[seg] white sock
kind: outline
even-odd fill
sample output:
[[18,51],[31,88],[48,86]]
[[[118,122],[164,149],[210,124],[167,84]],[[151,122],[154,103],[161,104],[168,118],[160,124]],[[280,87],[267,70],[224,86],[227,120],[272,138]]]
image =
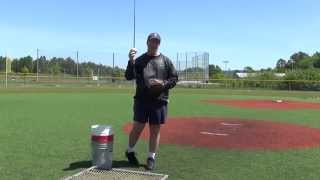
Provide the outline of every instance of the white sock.
[[127,148],[128,153],[135,152],[134,147],[132,147],[128,146],[128,150]]
[[156,153],[150,152],[149,153],[148,158],[152,158],[155,159]]

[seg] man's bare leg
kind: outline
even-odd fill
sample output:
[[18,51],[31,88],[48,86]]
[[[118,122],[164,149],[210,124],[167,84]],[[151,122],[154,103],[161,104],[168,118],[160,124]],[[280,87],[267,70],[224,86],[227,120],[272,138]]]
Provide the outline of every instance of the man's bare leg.
[[143,123],[139,123],[141,122],[134,121],[133,127],[130,133],[129,138],[129,143],[128,152],[134,152],[134,147],[136,144],[145,126],[145,124]]
[[128,148],[125,154],[128,159],[129,163],[133,165],[138,166],[139,164],[139,162],[136,156],[136,154],[134,148],[146,124],[138,122],[134,122],[133,127],[130,133],[129,138],[129,143]]
[[149,154],[148,156],[146,169],[149,170],[153,170],[155,167],[155,160],[156,152],[159,146],[160,136],[160,131],[161,125],[151,125],[150,123],[150,130],[149,147]]
[[161,125],[151,125],[150,123],[150,130],[149,147],[149,157],[153,158],[154,160],[155,158],[155,153],[156,153],[159,146],[160,138],[160,131]]

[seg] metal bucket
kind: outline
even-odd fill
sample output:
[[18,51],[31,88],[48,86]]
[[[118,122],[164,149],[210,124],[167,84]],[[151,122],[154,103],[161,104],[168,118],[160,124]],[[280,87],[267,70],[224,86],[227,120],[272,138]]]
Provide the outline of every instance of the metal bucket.
[[98,125],[94,125],[92,126],[91,127],[91,140],[92,158],[92,162],[93,166],[95,166],[99,169],[104,169],[108,170],[112,169],[112,162],[113,142],[113,134],[112,127],[110,126]]

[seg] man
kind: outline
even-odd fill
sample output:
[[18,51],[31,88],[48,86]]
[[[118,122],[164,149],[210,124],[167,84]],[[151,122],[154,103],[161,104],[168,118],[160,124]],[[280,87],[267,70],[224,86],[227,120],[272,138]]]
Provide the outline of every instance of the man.
[[139,164],[134,148],[146,123],[149,123],[150,130],[149,145],[149,152],[146,169],[152,171],[155,167],[155,158],[157,149],[158,149],[160,137],[160,131],[161,125],[165,124],[167,113],[167,105],[169,101],[169,90],[176,86],[178,79],[177,73],[170,59],[159,52],[159,49],[161,38],[158,33],[151,33],[148,37],[147,42],[148,52],[135,59],[137,51],[135,48],[131,49],[129,53],[129,60],[125,74],[126,80],[131,80],[136,79],[136,93],[134,97],[134,122],[133,127],[129,136],[129,143],[126,155],[130,164],[138,166]]

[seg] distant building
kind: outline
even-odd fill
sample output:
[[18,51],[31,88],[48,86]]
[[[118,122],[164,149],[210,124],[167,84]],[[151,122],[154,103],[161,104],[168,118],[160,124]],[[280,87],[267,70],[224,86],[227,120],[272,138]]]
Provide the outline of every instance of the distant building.
[[252,77],[256,76],[256,73],[236,73],[236,77],[239,78],[243,78]]
[[283,77],[287,74],[283,73],[275,73],[274,75],[277,77]]
[[[236,73],[236,77],[242,79],[240,78],[254,77],[258,75],[258,73]],[[285,76],[287,74],[283,73],[274,73],[275,76],[281,78]]]

